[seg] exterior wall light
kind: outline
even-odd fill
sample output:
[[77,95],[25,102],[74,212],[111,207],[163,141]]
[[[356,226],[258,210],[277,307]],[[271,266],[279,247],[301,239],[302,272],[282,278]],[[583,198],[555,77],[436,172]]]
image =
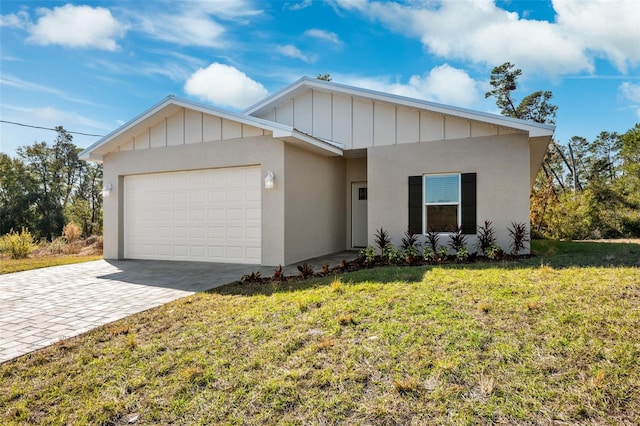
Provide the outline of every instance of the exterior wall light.
[[265,189],[272,189],[274,188],[274,184],[275,176],[273,172],[272,171],[268,171],[268,172],[264,179],[264,185]]
[[103,198],[109,197],[112,187],[113,186],[109,183],[105,183],[102,190],[102,194]]

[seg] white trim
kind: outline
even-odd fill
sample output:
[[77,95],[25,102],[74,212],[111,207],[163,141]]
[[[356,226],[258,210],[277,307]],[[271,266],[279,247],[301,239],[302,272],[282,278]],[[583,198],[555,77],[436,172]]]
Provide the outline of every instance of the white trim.
[[273,94],[244,111],[246,115],[258,116],[270,109],[290,99],[299,93],[311,89],[315,89],[344,94],[371,100],[375,100],[438,113],[442,114],[516,129],[528,132],[530,137],[543,136],[553,136],[555,126],[488,113],[431,102],[397,95],[320,80],[308,77],[303,77],[280,91]]
[[[462,211],[461,177],[462,173],[460,172],[448,172],[444,173],[438,173],[422,174],[422,220],[423,226],[422,233],[425,234],[428,232],[427,225],[428,219],[427,221],[426,210],[427,206],[457,206],[457,226],[460,228],[462,219],[461,215]],[[458,179],[458,203],[427,203],[425,199],[426,189],[426,177],[443,176],[452,176],[456,175]],[[444,235],[449,235],[453,232],[444,231],[440,231],[439,234]]]
[[[255,127],[272,132],[274,138],[292,138],[311,145],[316,149],[320,149],[333,155],[342,155],[344,149],[340,145],[320,139],[299,131],[293,127],[247,115],[238,114],[229,112],[172,96],[168,97],[110,133],[85,149],[79,155],[81,159],[98,161],[102,161],[102,155],[95,152],[127,132],[133,130],[136,126],[153,117],[166,108],[175,107],[183,110],[190,109],[205,114],[213,115],[217,117],[238,123]],[[166,126],[166,116],[164,120]]]

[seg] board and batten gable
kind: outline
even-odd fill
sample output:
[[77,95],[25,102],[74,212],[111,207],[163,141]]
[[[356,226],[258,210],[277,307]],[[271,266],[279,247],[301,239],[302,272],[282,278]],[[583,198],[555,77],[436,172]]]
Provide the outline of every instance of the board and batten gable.
[[342,144],[345,150],[418,142],[424,142],[512,134],[526,134],[523,131],[511,128],[453,116],[445,114],[367,98],[311,88],[261,114],[257,117],[290,126],[319,138]]
[[256,127],[197,111],[190,110],[185,108],[181,108],[149,127],[141,129],[109,152],[140,150],[209,142],[259,136],[270,136],[271,132]]

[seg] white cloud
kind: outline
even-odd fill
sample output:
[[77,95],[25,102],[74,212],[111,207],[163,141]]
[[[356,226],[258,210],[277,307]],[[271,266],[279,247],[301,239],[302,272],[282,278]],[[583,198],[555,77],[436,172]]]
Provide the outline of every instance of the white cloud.
[[640,106],[637,105],[640,104],[640,84],[633,84],[629,82],[623,82],[618,88],[619,96],[622,100],[626,100],[636,105],[631,107],[635,109],[638,119],[640,119]]
[[317,59],[317,55],[309,55],[304,53],[299,49],[295,46],[291,44],[279,46],[278,45],[277,50],[285,56],[301,60],[307,63],[314,63]]
[[553,6],[557,13],[558,26],[571,37],[580,41],[588,51],[592,51],[596,56],[605,58],[613,62],[620,71],[626,72],[629,66],[640,64],[640,5],[637,0],[592,0],[588,1],[576,0],[553,0]]
[[95,106],[100,106],[99,104],[85,99],[75,97],[59,89],[31,82],[9,75],[0,76],[0,87],[2,85],[22,90],[50,94],[62,99],[77,103]]
[[0,27],[4,26],[12,28],[26,29],[31,22],[27,11],[24,9],[14,14],[0,15]]
[[633,84],[629,82],[623,82],[618,88],[621,98],[632,102],[636,102],[640,103],[640,84]]
[[28,40],[34,43],[44,45],[56,44],[73,48],[95,48],[112,51],[118,48],[116,39],[124,36],[128,28],[116,20],[108,9],[100,7],[93,8],[85,5],[77,6],[69,4],[52,9],[39,8],[37,12],[41,15],[37,22],[29,27],[30,36]]
[[35,108],[13,105],[3,105],[2,107],[7,113],[12,114],[18,113],[17,118],[20,121],[26,123],[37,123],[44,126],[53,127],[60,125],[69,130],[76,131],[82,131],[79,129],[88,129],[109,130],[113,127],[85,116],[75,111],[67,111],[58,109],[51,106],[47,106]]
[[223,47],[226,43],[224,39],[226,28],[221,21],[230,20],[237,24],[245,24],[247,17],[258,15],[263,12],[252,8],[249,2],[237,0],[232,2],[226,1],[199,1],[175,2],[177,9],[168,12],[158,13],[154,10],[139,10],[135,12],[129,11],[132,21],[136,22],[136,28],[154,38],[176,44],[188,46]]
[[346,84],[389,93],[461,107],[470,107],[476,104],[482,97],[479,91],[481,84],[470,77],[465,71],[444,64],[434,68],[426,76],[414,75],[409,78],[408,82],[404,83],[393,81],[386,77],[345,77],[337,76],[336,79]]
[[201,68],[194,72],[186,82],[184,88],[186,93],[220,106],[240,109],[245,108],[264,98],[268,93],[264,86],[248,77],[247,75],[234,67],[218,63],[213,63],[206,68]]
[[305,30],[304,35],[307,36],[319,39],[323,41],[328,42],[335,45],[341,45],[342,43],[336,33],[331,32],[318,29],[310,29],[306,31]]
[[521,18],[517,14],[497,7],[493,0],[459,1],[441,1],[398,3],[394,2],[337,0],[335,4],[344,9],[363,14],[381,23],[396,32],[420,39],[430,52],[446,59],[466,60],[493,66],[509,61],[528,72],[539,72],[551,75],[594,71],[594,57],[604,57],[614,62],[623,72],[629,64],[640,63],[640,50],[637,46],[640,35],[640,17],[637,0],[593,0],[586,2],[579,0],[554,0],[553,5],[557,13],[556,22],[552,22]]
[[293,11],[300,10],[304,9],[311,6],[312,4],[312,0],[302,0],[301,2],[297,3],[289,4],[285,4],[285,8],[286,8]]

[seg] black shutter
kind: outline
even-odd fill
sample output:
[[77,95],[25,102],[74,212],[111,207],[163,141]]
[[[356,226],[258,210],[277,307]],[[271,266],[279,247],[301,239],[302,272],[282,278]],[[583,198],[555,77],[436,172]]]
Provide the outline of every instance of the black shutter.
[[463,173],[461,176],[461,213],[462,223],[461,225],[463,234],[476,234],[477,225],[476,218],[477,215],[476,210],[476,173]]
[[408,230],[413,233],[420,234],[423,232],[422,219],[423,206],[422,205],[423,199],[422,195],[423,181],[423,176],[409,176],[408,181],[409,186],[408,193]]

